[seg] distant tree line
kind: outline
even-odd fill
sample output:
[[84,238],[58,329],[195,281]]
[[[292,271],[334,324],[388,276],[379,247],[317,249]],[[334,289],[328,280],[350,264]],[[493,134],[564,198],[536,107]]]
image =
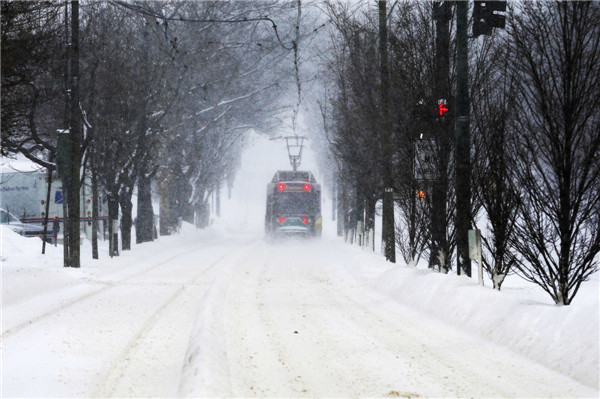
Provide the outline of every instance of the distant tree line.
[[[136,244],[156,238],[154,214],[160,213],[160,234],[170,235],[183,220],[203,227],[209,223],[208,198],[225,182],[232,183],[246,133],[251,129],[265,131],[274,126],[282,111],[275,100],[285,92],[293,66],[290,60],[294,10],[287,2],[222,2],[86,1],[79,4],[79,109],[83,131],[81,175],[93,175],[93,182],[105,190],[110,221],[120,219],[121,243],[123,250],[131,249],[132,224],[135,220]],[[70,21],[70,2],[3,1],[1,6],[2,30],[2,155],[21,154],[42,166],[54,170],[56,166],[57,130],[70,128],[69,105]],[[109,222],[112,255],[117,254],[118,242]],[[137,196],[137,215],[132,214],[134,192]],[[159,198],[160,212],[153,207],[152,197]]]
[[[542,287],[557,304],[569,305],[584,280],[598,270],[600,243],[600,6],[597,2],[537,2],[509,3],[506,30],[495,30],[492,35],[470,40],[471,147],[473,224],[482,227],[484,248],[483,264],[498,291],[506,276],[514,272]],[[450,2],[388,2],[389,56],[394,154],[393,159],[397,249],[406,264],[414,264],[425,256],[431,268],[444,272],[453,269],[456,242],[454,220],[455,206],[454,103],[455,89],[455,14]],[[330,51],[323,57],[326,94],[319,103],[327,145],[326,158],[335,165],[338,233],[351,241],[373,235],[373,221],[384,190],[380,123],[381,113],[377,11],[373,4],[326,1],[324,7],[332,22]],[[433,18],[434,10],[449,13],[450,23],[445,25]],[[449,112],[439,114],[438,100],[445,99]]]

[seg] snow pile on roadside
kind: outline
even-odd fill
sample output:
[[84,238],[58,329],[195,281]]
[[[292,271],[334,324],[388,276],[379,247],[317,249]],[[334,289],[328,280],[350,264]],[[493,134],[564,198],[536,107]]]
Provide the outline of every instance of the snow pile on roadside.
[[[30,238],[21,236],[8,228],[0,225],[0,262],[2,266],[2,303],[3,309],[12,305],[58,291],[63,290],[70,285],[76,284],[82,280],[91,277],[95,279],[102,275],[123,270],[135,260],[149,256],[166,253],[175,245],[179,246],[194,245],[199,241],[206,242],[224,237],[227,233],[217,226],[201,230],[196,229],[192,224],[184,222],[179,232],[169,236],[161,236],[159,240],[150,243],[134,244],[131,251],[120,251],[120,255],[113,258],[108,258],[108,241],[99,240],[99,260],[92,259],[91,242],[82,236],[81,255],[81,269],[63,268],[63,245],[54,246],[47,243],[44,256],[41,254],[42,242],[39,238]],[[135,238],[135,232],[131,235]],[[5,281],[11,282],[6,285]]]
[[561,307],[552,304],[546,294],[524,287],[498,292],[488,287],[479,287],[475,279],[470,279],[465,276],[445,275],[428,270],[398,266],[391,267],[378,255],[357,250],[359,254],[352,268],[352,274],[360,273],[373,288],[410,307],[508,348],[541,364],[570,376],[580,382],[598,389],[600,383],[599,280],[598,272],[587,282],[583,284],[572,305]]
[[0,258],[2,265],[2,280],[12,276],[16,277],[9,279],[11,284],[2,284],[2,303],[4,307],[29,299],[33,293],[40,295],[46,292],[59,289],[78,280],[78,277],[55,266],[62,266],[63,246],[55,247],[49,244],[45,245],[46,255],[41,255],[42,241],[38,238],[29,238],[21,236],[5,226],[0,226]]

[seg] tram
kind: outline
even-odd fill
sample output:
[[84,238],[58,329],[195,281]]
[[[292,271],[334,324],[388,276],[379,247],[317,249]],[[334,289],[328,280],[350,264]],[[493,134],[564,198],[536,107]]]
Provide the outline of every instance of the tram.
[[265,231],[268,238],[287,236],[320,237],[322,233],[321,194],[321,188],[310,171],[277,171],[267,187],[267,197],[265,223]]

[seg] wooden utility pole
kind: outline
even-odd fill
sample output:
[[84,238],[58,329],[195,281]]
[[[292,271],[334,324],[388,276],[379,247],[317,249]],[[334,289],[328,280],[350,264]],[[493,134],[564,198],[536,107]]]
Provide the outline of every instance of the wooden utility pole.
[[390,111],[390,85],[388,61],[388,41],[386,0],[380,0],[378,3],[379,9],[380,63],[381,87],[381,106],[382,110],[381,121],[381,137],[383,156],[383,189],[384,187],[383,200],[382,231],[382,244],[386,260],[395,263],[395,252],[396,247],[395,236],[393,184],[392,161],[393,154],[392,133],[392,127]]

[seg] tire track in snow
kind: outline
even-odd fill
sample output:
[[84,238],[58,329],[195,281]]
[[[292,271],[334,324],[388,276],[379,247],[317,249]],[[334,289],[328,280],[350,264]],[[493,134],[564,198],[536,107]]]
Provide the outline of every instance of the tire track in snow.
[[178,396],[189,397],[232,397],[231,389],[230,356],[226,349],[226,336],[228,330],[224,322],[224,316],[227,299],[233,286],[237,289],[233,283],[237,277],[252,262],[257,263],[257,254],[261,253],[261,240],[257,245],[253,245],[237,263],[230,264],[227,269],[217,276],[207,291],[202,301],[202,308],[198,313],[198,317],[186,355],[178,391]]
[[[369,372],[362,361],[357,359],[366,350],[362,347],[369,341],[346,339],[348,335],[356,335],[347,324],[345,315],[337,316],[331,311],[335,302],[328,296],[323,296],[321,291],[330,292],[334,295],[339,291],[339,286],[310,272],[317,266],[313,257],[285,256],[288,248],[277,248],[280,254],[278,263],[272,263],[263,269],[259,282],[260,301],[266,305],[259,308],[262,323],[269,328],[271,343],[289,376],[287,387],[278,387],[277,395],[306,397],[323,396],[365,396],[365,387],[377,380],[378,376]],[[353,347],[353,342],[361,342],[360,347]],[[374,396],[384,396],[380,391]],[[310,254],[310,246],[305,252]],[[367,351],[373,350],[369,346]]]
[[[263,311],[271,305],[265,301],[264,293],[270,281],[267,273],[277,254],[277,245],[269,245],[267,249],[269,253],[265,258],[252,264],[233,280],[229,290],[234,294],[227,297],[226,308],[226,349],[231,372],[231,396],[241,397],[254,396],[262,397],[295,396],[306,395],[307,390],[300,376],[294,373],[293,366],[287,363],[285,353],[275,331],[277,327],[263,315]],[[291,386],[292,390],[285,390],[286,394],[282,394],[281,388],[286,389]]]
[[[325,367],[320,367],[316,353],[322,351],[323,347],[316,348],[306,345],[306,339],[323,342],[323,336],[318,334],[306,335],[312,322],[314,331],[327,323],[324,321],[316,322],[307,308],[320,309],[325,313],[328,303],[315,303],[306,280],[297,278],[295,268],[304,268],[314,260],[303,255],[305,247],[308,254],[313,243],[307,241],[306,246],[300,244],[301,253],[288,252],[289,246],[285,244],[269,245],[270,255],[266,261],[254,265],[232,282],[230,290],[238,293],[227,301],[227,350],[232,371],[232,395],[238,397],[300,397],[331,396],[335,391],[323,392],[319,387],[328,386],[332,373]],[[305,288],[310,291],[303,294]]]
[[[99,294],[103,293],[114,287],[127,282],[152,271],[157,268],[178,258],[209,247],[212,244],[206,244],[201,247],[195,246],[190,249],[170,257],[165,260],[155,264],[123,279],[115,281],[87,280],[88,283],[101,284],[102,288],[97,289],[88,293],[71,298],[50,309],[45,312],[30,319],[8,328],[2,332],[1,337],[5,339],[26,328],[32,326],[38,322],[50,317]],[[137,264],[144,263],[145,259],[135,262]],[[75,286],[82,285],[80,283]]]
[[573,380],[545,368],[502,348],[497,347],[436,320],[424,316],[374,291],[360,281],[348,276],[343,264],[347,260],[331,256],[324,260],[311,254],[313,249],[308,244],[305,249],[292,246],[273,246],[270,261],[249,268],[246,274],[232,281],[230,291],[239,291],[239,295],[228,299],[227,349],[231,371],[233,397],[330,397],[334,396],[361,397],[403,396],[408,397],[451,397],[482,396],[487,397],[584,396],[591,392]]
[[[149,333],[156,325],[165,313],[191,287],[198,287],[199,280],[207,275],[228,258],[232,256],[236,256],[240,252],[248,251],[248,247],[245,246],[232,252],[228,252],[220,256],[208,266],[194,276],[189,282],[182,285],[148,317],[140,329],[134,334],[123,348],[119,356],[113,361],[109,367],[92,397],[113,397],[122,378],[133,364],[134,352],[143,344],[145,339]],[[173,257],[162,263],[167,263],[185,254]],[[257,243],[249,244],[249,248],[254,248]],[[195,251],[188,251],[187,254]],[[204,247],[197,250],[206,249]]]

